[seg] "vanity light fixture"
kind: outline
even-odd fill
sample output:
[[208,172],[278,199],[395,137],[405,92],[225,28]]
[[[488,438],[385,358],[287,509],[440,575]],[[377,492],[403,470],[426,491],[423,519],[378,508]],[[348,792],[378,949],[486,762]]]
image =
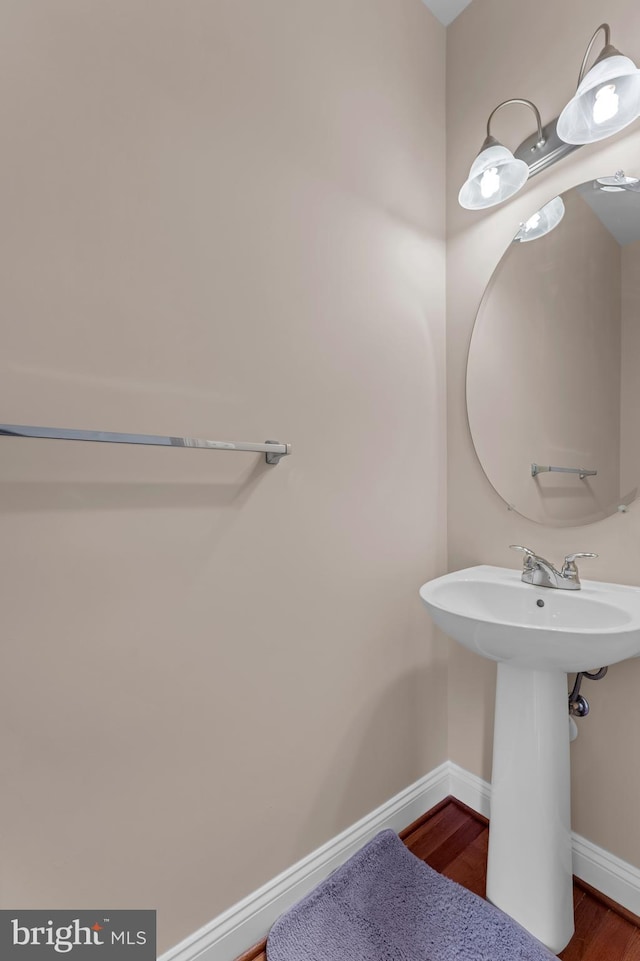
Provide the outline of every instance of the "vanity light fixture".
[[[509,99],[498,105],[489,117],[486,139],[458,196],[459,204],[468,209],[481,209],[500,203],[514,195],[528,179],[585,144],[601,140],[622,130],[640,116],[640,68],[610,44],[610,26],[604,22],[595,31],[586,50],[579,74],[578,89],[559,117],[542,127],[538,109],[529,100]],[[537,129],[512,153],[490,136],[489,123],[496,110],[508,103],[523,103],[532,108],[536,115]],[[604,31],[604,47],[590,70],[584,73],[596,36]]]
[[[595,31],[589,43],[581,65],[576,93],[563,110],[557,122],[557,135],[566,143],[580,145],[599,141],[620,131],[640,116],[640,71],[632,61],[610,44],[610,25],[604,22]],[[594,43],[600,31],[604,32],[604,47],[592,67],[585,75],[586,65]]]
[[528,242],[544,236],[557,227],[564,216],[565,207],[561,197],[557,196],[547,203],[528,220],[520,225],[520,229],[514,238],[514,242]]
[[524,185],[529,176],[529,166],[524,160],[515,158],[511,151],[493,137],[490,130],[491,121],[496,112],[504,106],[514,103],[526,105],[533,111],[536,117],[538,133],[537,147],[541,147],[545,144],[540,114],[537,108],[531,101],[519,98],[512,98],[499,104],[490,114],[487,123],[487,135],[478,155],[472,165],[467,179],[459,192],[458,201],[462,207],[473,210],[487,208],[500,203],[512,196]]

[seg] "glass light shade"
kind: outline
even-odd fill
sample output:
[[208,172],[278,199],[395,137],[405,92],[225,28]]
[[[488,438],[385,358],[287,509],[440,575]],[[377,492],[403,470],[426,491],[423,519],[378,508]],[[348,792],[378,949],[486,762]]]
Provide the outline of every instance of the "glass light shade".
[[523,161],[515,159],[512,153],[501,144],[494,144],[481,151],[472,164],[468,178],[459,193],[458,200],[461,206],[467,209],[480,209],[490,207],[500,203],[512,196],[524,185],[529,175],[528,165]]
[[598,141],[614,134],[634,121],[640,114],[640,71],[629,58],[616,54],[597,62],[584,77],[571,101],[565,106],[557,122],[557,134],[564,142],[572,144],[584,144]]
[[514,238],[514,242],[528,242],[540,238],[554,229],[561,221],[566,211],[561,197],[555,197],[524,223]]

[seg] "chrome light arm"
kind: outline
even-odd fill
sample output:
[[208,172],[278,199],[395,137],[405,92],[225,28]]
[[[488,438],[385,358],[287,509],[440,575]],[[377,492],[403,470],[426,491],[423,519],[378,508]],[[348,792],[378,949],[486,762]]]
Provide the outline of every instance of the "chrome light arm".
[[536,119],[537,129],[537,137],[536,146],[540,147],[545,144],[545,140],[541,118],[539,111],[535,104],[531,100],[520,98],[511,98],[498,104],[492,111],[489,116],[487,121],[485,146],[497,143],[491,132],[491,122],[496,112],[506,105],[515,104],[527,105],[532,111]]

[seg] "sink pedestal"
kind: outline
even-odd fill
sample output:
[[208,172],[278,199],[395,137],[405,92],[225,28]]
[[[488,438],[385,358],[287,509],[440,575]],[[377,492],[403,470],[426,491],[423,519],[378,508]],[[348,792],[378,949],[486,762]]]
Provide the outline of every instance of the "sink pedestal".
[[553,589],[522,583],[520,571],[482,565],[438,577],[422,586],[419,593],[437,626],[465,648],[498,663],[487,897],[524,926],[555,953],[563,949],[573,933],[569,739],[567,673],[587,671],[598,665],[612,665],[631,657],[640,657],[640,588],[583,580],[581,590]]
[[557,670],[546,671],[511,666],[502,661],[498,666],[493,753],[492,793],[487,880],[487,898],[521,924],[556,954],[566,946],[574,931],[570,818],[570,764],[566,674]]

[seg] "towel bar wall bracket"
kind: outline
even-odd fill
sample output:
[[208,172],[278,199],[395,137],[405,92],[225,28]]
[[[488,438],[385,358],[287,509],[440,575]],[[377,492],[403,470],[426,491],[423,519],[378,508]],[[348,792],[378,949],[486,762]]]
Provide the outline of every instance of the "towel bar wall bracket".
[[291,453],[291,445],[272,440],[259,444],[244,442],[226,442],[184,437],[120,433],[72,429],[38,427],[4,424],[0,424],[0,436],[12,437],[127,444],[151,446],[161,446],[264,453],[267,464],[276,466],[281,458]]
[[270,465],[278,465],[281,458],[290,454],[291,452],[291,445],[287,444],[281,445],[277,440],[267,440],[264,445],[275,445],[279,447],[284,447],[287,449],[283,452],[273,451],[267,451],[265,455],[266,463]]

